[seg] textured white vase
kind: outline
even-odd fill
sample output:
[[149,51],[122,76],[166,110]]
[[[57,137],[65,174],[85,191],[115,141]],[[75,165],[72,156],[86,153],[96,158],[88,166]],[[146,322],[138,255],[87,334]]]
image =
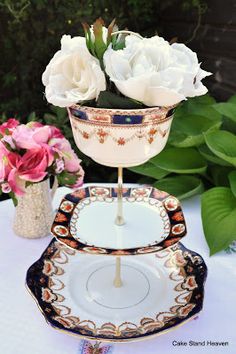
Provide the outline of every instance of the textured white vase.
[[46,236],[50,234],[50,228],[52,223],[53,217],[52,202],[51,197],[51,193],[49,185],[49,180],[45,180],[31,185],[27,187],[24,195],[17,197],[18,203],[15,209],[15,216],[13,225],[13,229],[16,234],[22,237],[29,238],[38,238]]

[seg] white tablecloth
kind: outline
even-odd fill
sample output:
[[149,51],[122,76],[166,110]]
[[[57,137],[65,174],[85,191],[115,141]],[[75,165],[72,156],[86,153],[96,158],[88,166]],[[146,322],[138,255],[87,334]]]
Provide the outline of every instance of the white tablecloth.
[[[208,248],[203,234],[201,222],[199,196],[183,202],[182,204],[189,232],[183,241],[184,245],[202,255],[208,267],[209,272],[206,284],[204,309],[197,320],[193,320],[181,327],[164,335],[143,342],[113,345],[110,352],[114,354],[127,354],[131,353],[140,354],[167,354],[171,353],[182,354],[189,352],[193,353],[236,354],[236,254],[227,255],[224,251],[212,257],[208,257]],[[51,240],[51,236],[40,239],[30,240],[15,236],[11,228],[14,210],[11,200],[0,202],[0,327],[0,354],[80,354],[81,340],[59,332],[48,326],[33,300],[25,288],[25,277],[28,267],[38,259]],[[199,342],[216,341],[229,342],[225,347],[207,346],[174,346],[172,341],[184,341],[189,342],[190,340]],[[65,188],[59,188],[54,199],[54,207],[58,207],[59,202],[64,194],[68,193],[69,189]]]

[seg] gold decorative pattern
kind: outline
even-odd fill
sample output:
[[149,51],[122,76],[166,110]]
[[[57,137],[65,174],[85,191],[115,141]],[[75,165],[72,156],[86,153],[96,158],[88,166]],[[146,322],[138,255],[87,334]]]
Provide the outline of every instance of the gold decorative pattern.
[[68,108],[69,113],[71,109],[79,110],[86,113],[92,115],[88,117],[91,119],[94,119],[94,115],[98,121],[104,119],[104,116],[106,121],[108,121],[111,116],[116,115],[125,115],[129,116],[138,115],[146,116],[155,115],[152,118],[160,119],[167,116],[168,112],[178,106],[174,105],[166,107],[162,106],[163,107],[154,107],[139,109],[131,109],[127,110],[123,109],[113,109],[99,108],[84,106],[76,105],[74,105]]
[[[142,124],[142,127],[138,127],[141,125],[133,125],[125,126],[124,130],[125,129],[132,129],[136,131],[127,138],[122,136],[118,137],[114,136],[108,126],[106,129],[106,125],[102,124],[102,127],[96,127],[96,124],[83,120],[79,121],[77,120],[73,124],[73,119],[77,119],[72,116],[72,126],[86,141],[94,137],[100,142],[98,143],[104,144],[107,139],[110,138],[119,146],[123,146],[136,138],[140,140],[145,139],[151,144],[153,143],[154,139],[156,139],[159,133],[162,138],[166,136],[169,132],[169,128],[163,130],[158,126],[166,121],[166,119],[158,123],[158,125],[154,125],[150,129],[149,124]],[[79,128],[79,124],[83,125],[84,123],[93,127],[90,131],[83,130],[85,128]],[[116,127],[120,128],[119,125],[112,125],[112,131]],[[142,129],[146,127],[147,125],[147,129]]]
[[[76,206],[72,214],[69,226],[70,232],[73,238],[74,238],[87,245],[86,241],[81,239],[77,234],[78,229],[77,224],[80,214],[81,210],[88,206],[92,203],[99,201],[107,203],[111,203],[115,201],[116,197],[110,197],[110,192],[108,188],[91,188],[90,191],[91,196],[80,200],[80,202]],[[159,209],[159,213],[162,220],[163,226],[164,231],[160,239],[163,240],[169,235],[171,226],[170,225],[170,221],[166,210],[161,202],[153,198],[149,198],[152,188],[148,187],[146,188],[142,188],[132,189],[131,195],[127,197],[123,197],[124,202],[130,202],[128,203],[139,202],[144,202]],[[137,253],[149,253],[146,247],[137,250]],[[154,244],[152,248],[151,246],[149,252],[153,252],[155,248],[156,250],[161,249],[158,247]],[[101,253],[106,253],[104,248],[104,252],[98,252]],[[92,251],[88,253],[96,253]],[[96,248],[97,249],[103,250],[101,248]],[[86,250],[89,251],[88,247]]]
[[[94,321],[81,319],[71,313],[71,309],[63,304],[65,297],[58,292],[48,288],[42,288],[42,300],[48,303],[52,303],[57,314],[53,319],[67,328],[72,329],[76,327],[92,332],[94,336],[99,335],[116,337],[125,336],[132,336],[140,334],[151,333],[156,329],[164,327],[166,322],[177,317],[185,318],[196,305],[190,302],[192,294],[191,288],[195,288],[196,281],[194,276],[185,278],[181,270],[186,264],[181,250],[172,251],[170,248],[156,254],[156,257],[164,259],[167,258],[164,263],[164,267],[170,270],[169,277],[173,282],[179,283],[173,287],[177,294],[175,298],[175,305],[171,307],[168,311],[156,314],[155,318],[142,318],[138,324],[130,322],[126,322],[116,325],[112,323],[105,323],[98,327]],[[53,271],[48,271],[48,260],[44,261],[43,273],[49,276],[50,281],[57,282],[62,274],[60,271],[60,264],[64,264],[69,262],[71,257],[72,257],[77,253],[73,252],[68,254],[66,247],[57,242],[56,241],[57,251],[56,256],[52,257],[51,261]]]

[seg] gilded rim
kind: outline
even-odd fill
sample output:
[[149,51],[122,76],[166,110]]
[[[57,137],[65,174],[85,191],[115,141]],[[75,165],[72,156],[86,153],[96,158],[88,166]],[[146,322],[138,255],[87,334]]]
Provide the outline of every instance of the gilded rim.
[[108,128],[121,129],[144,128],[148,126],[156,126],[166,122],[173,119],[173,114],[167,117],[161,118],[157,120],[143,123],[137,124],[117,124],[105,122],[101,122],[93,120],[84,120],[79,118],[74,115],[69,111],[69,115],[71,119],[71,120],[75,120],[75,121],[86,125],[95,126],[110,127]]
[[172,119],[175,111],[175,108],[179,105],[175,105],[167,107],[151,107],[139,109],[118,109],[100,108],[84,106],[77,105],[73,105],[67,108],[68,113],[71,120],[73,119],[79,123],[83,123],[87,124],[107,127],[112,128],[140,128],[138,129],[144,128],[147,126],[156,126],[169,120]]
[[[184,263],[184,272],[187,272],[186,278],[187,280],[189,272],[188,268],[194,268],[191,271],[196,279],[197,285],[191,293],[191,298],[189,298],[187,304],[195,304],[190,311],[187,311],[187,315],[178,314],[178,308],[175,317],[170,318],[163,327],[156,328],[147,333],[131,334],[120,334],[119,337],[111,337],[111,333],[107,336],[104,334],[97,335],[97,332],[93,335],[90,333],[85,333],[84,328],[76,327],[73,331],[73,328],[68,329],[60,323],[56,322],[53,318],[53,314],[50,315],[47,309],[51,306],[47,303],[42,307],[42,300],[38,290],[42,289],[43,285],[34,283],[36,278],[40,276],[39,280],[43,279],[41,273],[38,273],[41,268],[41,263],[46,259],[51,257],[57,249],[54,245],[55,241],[52,241],[39,260],[30,267],[27,273],[26,286],[28,290],[36,302],[47,323],[57,330],[79,337],[107,342],[129,342],[148,339],[158,335],[166,333],[179,327],[198,315],[202,308],[204,296],[204,286],[207,274],[207,268],[201,256],[195,252],[189,250],[179,243],[179,245],[169,248],[171,257],[169,261],[172,259],[172,255],[176,254],[176,252],[181,251],[185,261]],[[181,262],[181,259],[177,255],[176,262]],[[32,273],[32,269],[36,270],[36,274]],[[185,304],[179,307],[185,309]],[[37,291],[32,284],[36,284]]]
[[153,113],[158,113],[161,111],[165,111],[167,112],[177,107],[179,105],[177,104],[170,106],[165,106],[159,107],[161,106],[143,108],[139,109],[126,109],[106,108],[101,108],[86,106],[76,105],[76,104],[69,107],[69,108],[90,112],[102,113],[106,112],[112,114],[129,114],[133,115],[144,114],[142,115]]
[[[134,198],[135,203],[146,199],[144,198],[155,199],[160,202],[168,217],[170,226],[168,235],[160,242],[142,247],[136,247],[124,249],[119,249],[103,247],[98,247],[95,245],[89,245],[84,243],[79,239],[74,237],[73,225],[72,223],[74,214],[78,205],[84,201],[92,197],[99,201],[104,201],[108,198],[110,200],[117,198],[117,189],[115,188],[104,186],[88,186],[90,187],[83,188],[66,195],[63,199],[59,207],[52,226],[51,231],[52,235],[60,242],[71,248],[83,253],[117,256],[128,255],[138,255],[155,253],[171,246],[180,241],[187,233],[186,225],[183,213],[178,199],[164,192],[150,186],[127,188],[124,187],[123,198]],[[66,211],[64,207],[65,203],[70,203],[70,207]],[[103,189],[105,193],[101,194]]]
[[39,304],[37,299],[32,292],[28,286],[26,282],[25,285],[26,289],[31,296],[34,300],[37,306],[44,318],[47,324],[51,327],[59,332],[64,333],[73,337],[90,340],[103,342],[106,343],[113,343],[117,342],[120,343],[135,342],[139,342],[152,339],[166,333],[171,332],[175,330],[194,319],[198,317],[202,310],[198,312],[198,313],[172,328],[164,330],[158,333],[152,334],[144,338],[124,339],[119,340],[119,339],[113,340],[115,339],[106,339],[98,337],[86,336],[78,334],[72,333],[66,329],[62,329],[58,328],[51,323],[47,318],[45,314],[42,310]]

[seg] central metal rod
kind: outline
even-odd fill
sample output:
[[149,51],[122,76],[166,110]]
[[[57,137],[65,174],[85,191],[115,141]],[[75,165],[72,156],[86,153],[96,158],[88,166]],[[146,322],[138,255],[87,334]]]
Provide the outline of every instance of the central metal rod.
[[117,215],[115,220],[115,224],[119,226],[121,226],[125,224],[125,222],[123,216],[123,169],[122,167],[118,167],[118,184],[117,201],[118,206],[117,209]]
[[116,267],[115,278],[113,282],[113,284],[116,288],[120,288],[123,284],[122,285],[121,274],[121,261],[120,257],[116,257]]

